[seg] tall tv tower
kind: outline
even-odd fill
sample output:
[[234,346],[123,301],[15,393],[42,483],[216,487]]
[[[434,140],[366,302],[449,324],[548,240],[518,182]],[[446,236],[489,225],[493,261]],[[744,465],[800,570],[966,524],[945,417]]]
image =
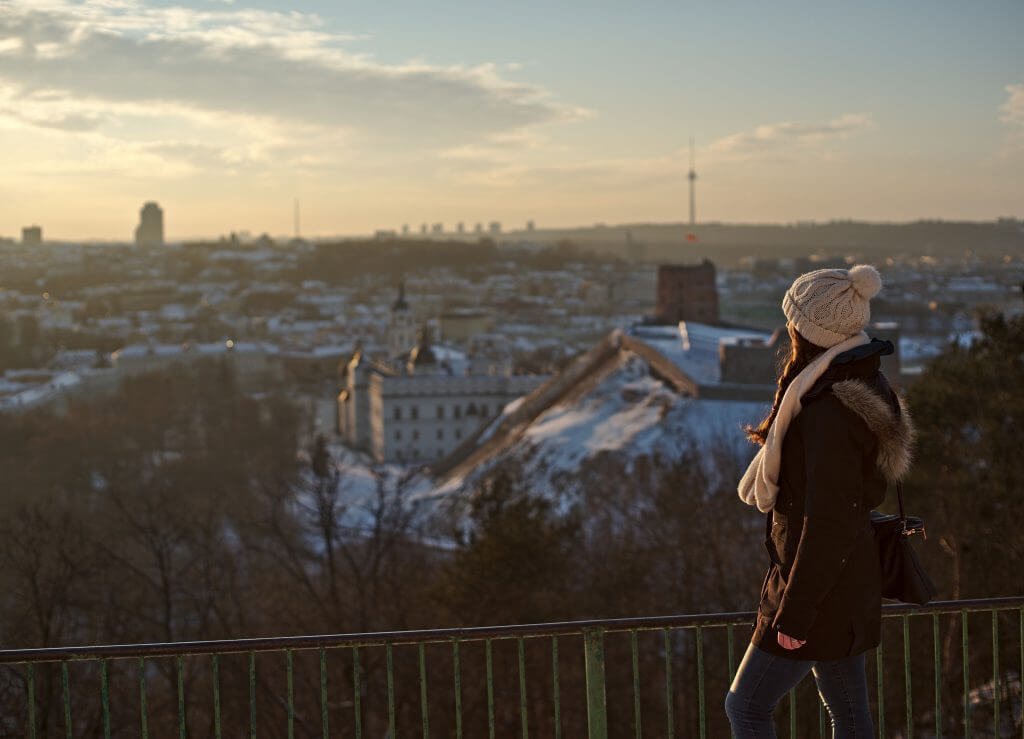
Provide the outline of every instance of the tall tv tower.
[[690,139],[690,168],[688,173],[690,202],[689,203],[689,222],[691,226],[695,224],[695,184],[697,177],[695,169],[694,140],[692,136]]

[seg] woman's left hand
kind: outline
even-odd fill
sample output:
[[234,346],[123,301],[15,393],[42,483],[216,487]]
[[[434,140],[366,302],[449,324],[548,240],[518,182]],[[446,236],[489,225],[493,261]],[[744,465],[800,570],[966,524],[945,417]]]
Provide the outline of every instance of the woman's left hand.
[[796,649],[802,646],[806,643],[806,640],[798,640],[788,636],[779,631],[777,634],[777,641],[779,645],[788,650]]

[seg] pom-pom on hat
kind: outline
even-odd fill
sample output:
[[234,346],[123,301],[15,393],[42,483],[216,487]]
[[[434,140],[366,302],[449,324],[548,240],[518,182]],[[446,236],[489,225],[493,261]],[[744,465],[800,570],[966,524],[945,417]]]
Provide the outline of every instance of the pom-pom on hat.
[[882,283],[878,271],[872,265],[862,264],[848,269],[820,269],[800,275],[786,292],[782,302],[783,312],[801,335],[813,344],[827,348],[835,345],[864,330],[870,318],[870,299],[880,291]]

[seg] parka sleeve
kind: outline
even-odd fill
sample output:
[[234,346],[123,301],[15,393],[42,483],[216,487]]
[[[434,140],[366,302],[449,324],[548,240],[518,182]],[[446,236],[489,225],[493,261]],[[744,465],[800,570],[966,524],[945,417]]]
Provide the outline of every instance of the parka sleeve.
[[826,393],[802,410],[801,428],[806,470],[806,483],[803,524],[795,556],[773,625],[780,632],[796,639],[805,640],[816,617],[818,605],[835,585],[846,563],[857,537],[863,481],[861,444],[852,432],[848,411],[831,393]]

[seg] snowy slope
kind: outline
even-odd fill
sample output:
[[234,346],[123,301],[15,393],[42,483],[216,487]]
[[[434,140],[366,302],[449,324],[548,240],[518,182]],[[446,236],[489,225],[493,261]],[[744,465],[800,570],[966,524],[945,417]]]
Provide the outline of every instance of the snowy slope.
[[766,411],[766,404],[703,399],[686,396],[652,375],[646,359],[624,349],[600,377],[592,377],[580,385],[591,385],[579,395],[569,395],[547,408],[518,432],[517,438],[492,457],[422,493],[426,498],[458,498],[468,494],[487,472],[507,459],[521,462],[532,492],[555,499],[560,508],[576,499],[580,491],[574,473],[589,459],[600,453],[609,453],[619,458],[628,473],[638,457],[658,453],[664,458],[676,458],[693,449],[707,465],[704,471],[714,480],[718,473],[709,453],[723,445],[736,460],[736,480],[755,450],[745,439],[740,429],[742,423],[755,421]]

